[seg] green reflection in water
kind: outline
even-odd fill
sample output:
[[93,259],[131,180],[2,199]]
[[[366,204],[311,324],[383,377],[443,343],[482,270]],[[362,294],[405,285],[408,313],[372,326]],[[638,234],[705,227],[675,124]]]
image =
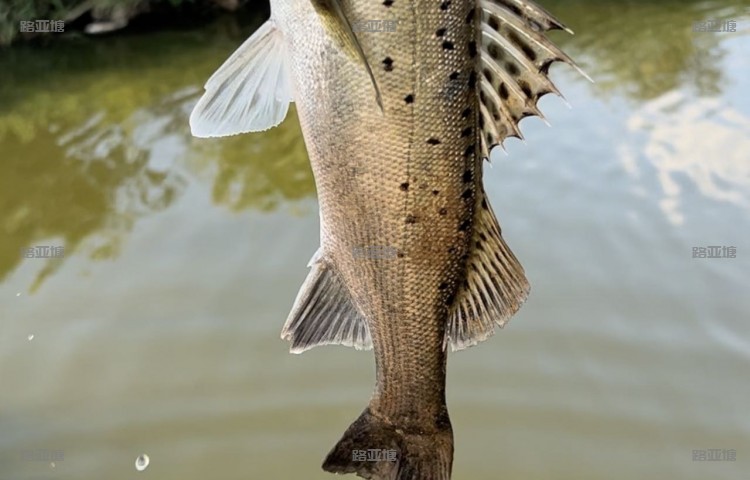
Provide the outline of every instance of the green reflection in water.
[[[576,1],[550,0],[544,2],[545,7],[567,23],[577,33],[572,37],[566,34],[555,34],[554,39],[562,49],[583,66],[585,71],[596,80],[594,91],[604,96],[623,95],[636,101],[653,99],[671,90],[687,87],[701,95],[718,94],[725,77],[719,66],[726,54],[720,43],[729,36],[746,35],[749,19],[748,14],[749,0],[703,1],[665,0],[657,2],[643,0],[607,1],[580,0]],[[737,21],[737,32],[729,33],[693,32],[694,23],[708,19]]]
[[314,185],[294,110],[279,128],[261,133],[214,140],[192,139],[186,118],[202,89],[198,88],[260,21],[256,20],[248,29],[226,20],[199,32],[173,32],[92,40],[78,38],[39,50],[25,46],[4,51],[0,60],[0,161],[4,170],[0,178],[0,282],[24,261],[46,262],[29,289],[33,291],[66,260],[23,259],[20,249],[41,245],[65,246],[65,257],[85,251],[91,259],[113,258],[139,216],[167,208],[178,198],[192,174],[209,173],[215,203],[237,210],[250,207],[268,211],[287,200],[314,196]]

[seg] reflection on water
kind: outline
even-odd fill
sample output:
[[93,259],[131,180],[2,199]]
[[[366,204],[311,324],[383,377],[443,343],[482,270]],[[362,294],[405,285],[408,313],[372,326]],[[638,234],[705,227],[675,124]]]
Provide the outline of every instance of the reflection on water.
[[[292,357],[277,336],[318,242],[313,180],[294,111],[280,127],[258,134],[207,140],[191,138],[187,119],[206,79],[263,19],[241,25],[226,19],[199,30],[71,40],[42,49],[18,47],[0,54],[0,480],[133,478],[139,457],[148,453],[148,474],[167,479],[331,478],[317,468],[323,456],[364,406],[372,386],[372,355],[331,347]],[[456,440],[455,479],[657,478],[666,480],[743,479],[750,468],[747,366],[750,361],[750,301],[746,293],[750,263],[750,82],[750,4],[746,1],[642,1],[546,0],[542,3],[577,32],[572,38],[558,31],[554,38],[598,82],[592,85],[560,65],[552,74],[574,109],[546,97],[541,103],[553,129],[532,118],[521,123],[528,145],[507,141],[509,153],[487,171],[486,186],[509,241],[533,281],[532,297],[510,326],[480,347],[451,356],[448,393]],[[736,259],[691,259],[692,246],[736,245]],[[709,19],[736,19],[737,33],[693,33],[693,22]],[[693,462],[693,449],[736,449],[736,461]],[[21,249],[41,245],[64,246],[64,258],[23,258]],[[27,459],[39,452],[63,452],[54,464]]]
[[[635,109],[627,123],[630,141],[621,145],[622,160],[630,173],[637,176],[642,173],[636,159],[639,152],[643,155],[647,168],[655,169],[664,197],[659,204],[672,223],[679,226],[684,221],[680,205],[683,194],[679,179],[692,181],[704,198],[733,204],[746,210],[750,209],[750,161],[748,157],[750,150],[750,116],[741,112],[728,101],[715,98],[687,98],[681,91],[675,91]],[[645,142],[632,141],[640,136],[646,136]]]

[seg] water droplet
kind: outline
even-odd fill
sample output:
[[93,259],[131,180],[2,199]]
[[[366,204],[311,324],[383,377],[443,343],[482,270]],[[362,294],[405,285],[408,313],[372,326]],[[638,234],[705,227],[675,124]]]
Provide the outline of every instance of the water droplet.
[[138,471],[143,471],[148,467],[150,460],[148,456],[149,455],[143,454],[137,458],[135,462],[135,466]]
[[29,336],[27,337],[29,341],[32,341],[34,338],[34,334],[29,334],[31,335],[27,335]]

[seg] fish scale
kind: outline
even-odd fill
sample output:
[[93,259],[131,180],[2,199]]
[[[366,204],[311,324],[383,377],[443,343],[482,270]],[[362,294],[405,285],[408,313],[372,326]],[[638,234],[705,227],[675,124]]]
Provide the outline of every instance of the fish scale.
[[[445,400],[447,346],[459,351],[491,337],[520,307],[530,291],[523,269],[505,242],[482,185],[482,165],[490,150],[509,136],[522,137],[517,122],[529,115],[542,116],[536,105],[541,95],[557,91],[547,77],[548,66],[556,60],[576,65],[543,35],[546,30],[566,27],[530,0],[272,0],[272,17],[211,78],[190,119],[194,135],[216,136],[267,129],[283,120],[290,100],[294,100],[314,175],[320,207],[320,246],[310,263],[311,270],[299,292],[282,332],[296,354],[318,345],[337,344],[375,350],[376,384],[370,403],[327,456],[322,468],[333,473],[355,473],[364,478],[400,480],[449,480],[453,457],[453,436]],[[369,21],[396,22],[394,31],[361,31]],[[394,459],[362,459],[355,452],[393,451]]]

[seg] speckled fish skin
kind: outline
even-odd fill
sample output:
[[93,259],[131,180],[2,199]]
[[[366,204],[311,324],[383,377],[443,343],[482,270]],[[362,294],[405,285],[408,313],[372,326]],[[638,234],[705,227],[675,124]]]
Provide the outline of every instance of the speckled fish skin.
[[[369,411],[408,432],[441,434],[452,446],[452,434],[445,402],[446,352],[443,345],[449,308],[463,273],[477,191],[481,189],[481,161],[477,147],[477,99],[470,81],[474,64],[468,48],[475,35],[475,23],[465,21],[475,6],[470,2],[455,1],[442,10],[439,2],[395,0],[389,8],[379,1],[349,3],[349,17],[353,25],[369,20],[398,20],[395,31],[356,32],[382,92],[384,113],[378,110],[371,85],[364,71],[348,59],[326,34],[306,1],[277,16],[288,21],[294,59],[293,68],[297,83],[296,104],[315,178],[320,205],[321,243],[324,261],[337,271],[369,325],[375,353],[377,383]],[[396,258],[370,259],[353,256],[353,248],[362,245],[391,246],[398,252]]]
[[[477,75],[481,70],[476,39],[481,38],[478,2],[462,0],[344,1],[347,18],[355,27],[372,20],[396,21],[395,30],[360,31],[356,33],[382,95],[382,112],[376,103],[373,85],[364,69],[344,53],[307,0],[273,0],[274,17],[289,41],[297,110],[312,165],[320,204],[321,249],[315,262],[336,275],[367,324],[376,360],[376,387],[368,407],[329,454],[322,468],[335,473],[355,473],[365,478],[449,480],[453,455],[453,436],[445,400],[447,326],[458,295],[469,287],[472,257],[480,258],[486,236],[478,230],[479,214],[494,219],[482,189],[483,117]],[[514,314],[528,294],[528,283],[508,248],[496,256],[499,274],[490,276],[508,316]],[[355,461],[352,457],[355,450],[393,448],[398,451],[398,462]],[[387,247],[398,254],[388,258],[368,258],[353,253],[363,246]],[[469,301],[457,328],[466,334],[480,309]],[[535,114],[536,90],[530,106],[516,106],[522,113],[512,119],[513,128],[524,115]],[[487,326],[463,346],[473,345],[491,335],[495,325]],[[499,227],[492,221],[485,233],[500,237]],[[506,131],[494,136],[496,141],[514,133]]]

